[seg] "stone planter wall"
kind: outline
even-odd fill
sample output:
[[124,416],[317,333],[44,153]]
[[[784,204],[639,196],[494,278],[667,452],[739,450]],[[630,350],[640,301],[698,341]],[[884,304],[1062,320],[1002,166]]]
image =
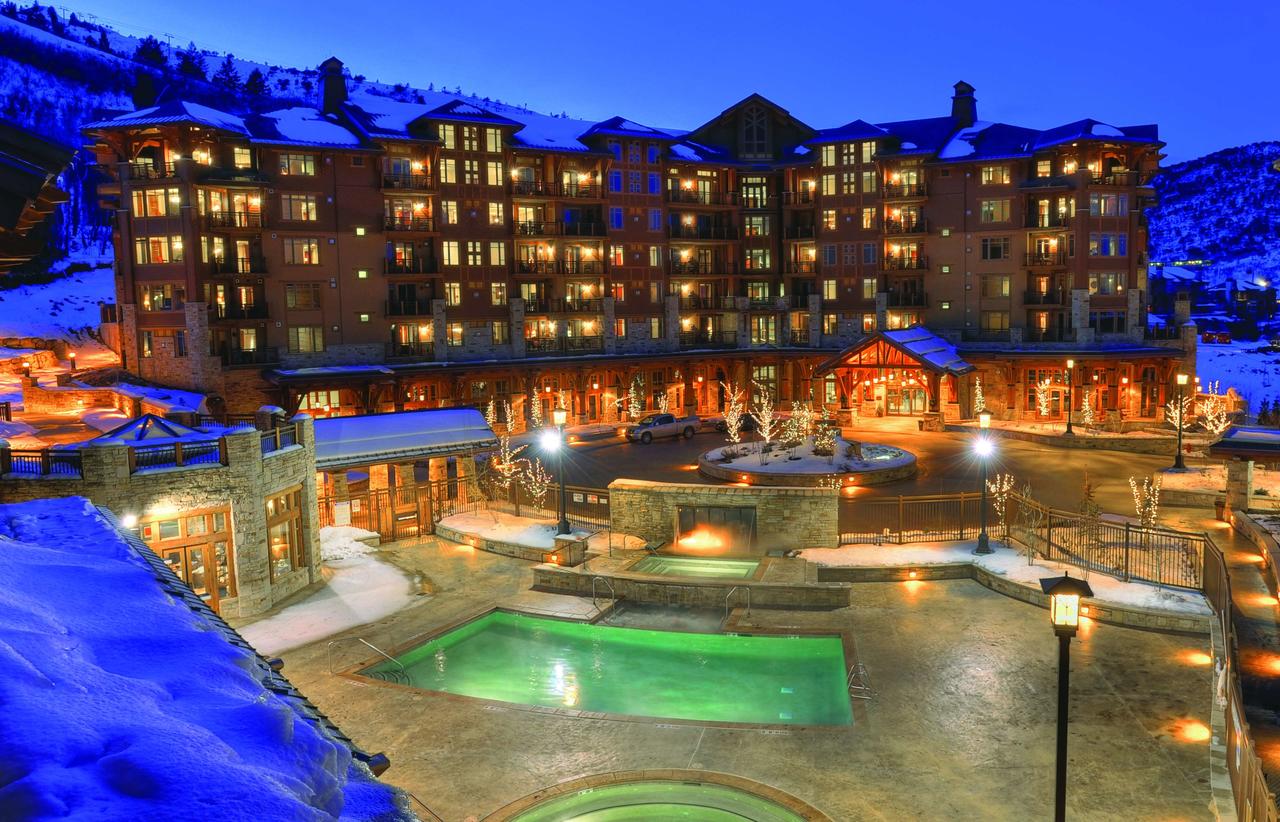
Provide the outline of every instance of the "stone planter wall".
[[[607,579],[616,598],[629,601],[699,607],[726,607],[726,598],[734,588],[730,603],[733,607],[745,607],[748,599],[743,589],[750,589],[750,603],[753,608],[810,609],[835,609],[850,606],[853,587],[847,583],[833,582],[801,583],[776,583],[742,580],[694,580],[658,575],[622,572],[605,575],[583,573],[557,565],[545,564],[534,567],[534,588],[545,591],[585,596],[592,595],[593,578]],[[596,586],[596,595],[609,596],[610,592],[602,583]]]
[[866,486],[886,484],[914,476],[917,472],[916,459],[912,454],[910,464],[882,470],[826,474],[802,473],[756,472],[747,469],[733,468],[707,459],[705,453],[699,457],[699,474],[727,482],[745,482],[759,486],[804,487],[812,488],[821,487],[823,481],[833,476],[839,477],[843,485]]

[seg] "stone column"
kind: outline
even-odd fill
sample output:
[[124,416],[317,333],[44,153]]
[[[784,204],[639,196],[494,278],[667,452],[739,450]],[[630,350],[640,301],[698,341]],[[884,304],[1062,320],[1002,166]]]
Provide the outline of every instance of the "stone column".
[[389,465],[385,463],[368,466],[368,475],[369,473],[368,486],[370,492],[386,490],[390,489],[390,482]]
[[1227,510],[1232,511],[1248,511],[1253,491],[1253,461],[1234,458],[1226,462],[1226,494]]
[[[310,463],[309,470],[305,470],[302,494],[303,504],[301,514],[302,536],[305,543],[309,582],[315,583],[320,577],[320,567],[322,560],[319,536],[320,525],[316,503],[317,495],[316,482],[314,420],[310,415],[299,413],[290,418],[289,422],[296,424],[298,442],[304,449]],[[344,486],[346,477],[344,471],[343,476]]]
[[347,471],[343,470],[325,472],[330,492],[334,501],[348,501],[350,498],[350,494],[348,482]]
[[1092,343],[1094,339],[1094,331],[1089,326],[1090,304],[1090,296],[1087,288],[1079,288],[1071,290],[1071,319],[1076,343]]
[[469,453],[457,456],[458,503],[464,504],[479,497],[479,489],[476,477],[476,461]]
[[875,294],[875,312],[876,320],[875,327],[877,331],[885,331],[888,327],[887,323],[888,303],[887,305],[888,296],[887,292],[880,291]]
[[[284,409],[278,406],[268,405],[263,405],[256,410],[254,416],[254,424],[256,429],[260,431],[269,431],[278,426],[287,415]],[[306,419],[310,420],[309,415]]]

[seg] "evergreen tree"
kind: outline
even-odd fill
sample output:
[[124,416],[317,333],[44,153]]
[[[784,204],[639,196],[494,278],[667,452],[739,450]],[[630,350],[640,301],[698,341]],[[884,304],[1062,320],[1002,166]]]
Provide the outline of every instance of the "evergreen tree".
[[245,80],[244,89],[245,94],[253,101],[259,100],[265,97],[267,92],[265,77],[259,69],[254,68]]
[[204,56],[196,47],[192,41],[185,49],[179,52],[177,68],[178,72],[181,76],[202,80],[207,79],[207,64]]
[[104,52],[109,53],[112,51],[110,45],[105,29],[99,31],[99,35],[97,43],[97,48]]
[[167,66],[167,60],[162,47],[155,37],[148,35],[138,45],[133,56],[134,60],[143,64],[161,68]]
[[232,55],[228,54],[220,65],[211,82],[217,87],[229,93],[234,94],[240,90],[240,77],[235,67]]

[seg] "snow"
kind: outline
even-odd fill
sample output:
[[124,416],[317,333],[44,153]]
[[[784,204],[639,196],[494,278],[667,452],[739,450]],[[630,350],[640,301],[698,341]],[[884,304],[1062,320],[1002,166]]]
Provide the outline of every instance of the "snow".
[[924,326],[915,326],[906,329],[879,331],[882,337],[908,352],[919,361],[936,369],[956,374],[965,373],[972,370],[972,366],[960,357],[955,346],[930,332]]
[[496,437],[485,421],[482,412],[471,408],[449,408],[361,416],[321,418],[315,421],[317,467],[322,469],[351,465],[361,465],[451,453],[496,445]]
[[1095,122],[1091,128],[1091,132],[1094,136],[1103,137],[1112,137],[1121,138],[1126,136],[1119,128],[1100,122]]
[[383,619],[411,604],[416,599],[411,580],[397,567],[368,555],[351,551],[349,558],[324,562],[327,580],[323,588],[272,615],[244,626],[239,633],[260,653],[268,657],[325,639],[353,628]]
[[110,265],[111,251],[107,249],[104,256],[95,249],[81,251],[59,263],[53,270],[62,271],[72,262],[87,262],[94,266],[106,261],[106,266],[68,275],[44,284],[6,288],[0,278],[0,337],[30,337],[48,339],[82,340],[92,331],[96,333],[101,321],[100,305],[115,301],[114,278]]
[[[486,540],[537,549],[551,550],[555,548],[556,523],[489,510],[458,514],[442,519],[440,524],[450,529]],[[588,532],[574,529],[569,536],[580,539],[588,536]]]
[[938,153],[938,159],[945,160],[959,159],[973,154],[976,148],[976,141],[983,131],[992,126],[993,122],[979,121],[972,126],[958,131],[955,135]]
[[334,146],[357,147],[360,143],[358,136],[314,108],[298,106],[265,113],[262,118],[272,121],[272,125],[279,133],[279,139],[266,139],[255,136],[252,142],[267,143],[282,142],[288,144],[328,145]]
[[0,419],[0,439],[7,440],[34,435],[37,431],[32,425],[17,421],[9,422]]
[[1274,403],[1280,399],[1280,351],[1274,350],[1266,343],[1237,341],[1227,344],[1201,344],[1197,346],[1196,375],[1200,377],[1202,385],[1219,381],[1219,391],[1224,394],[1228,388],[1235,388],[1238,394],[1249,403],[1251,413],[1257,412],[1263,399]]
[[84,128],[106,128],[128,126],[142,127],[180,123],[192,123],[233,132],[242,135],[249,135],[244,120],[238,117],[201,104],[179,100],[165,102],[158,105],[126,113],[104,120],[86,123]]
[[199,393],[164,387],[144,386],[128,383],[120,383],[113,387],[117,392],[128,397],[144,400],[167,411],[194,413],[203,413],[207,411],[205,404],[206,397]]
[[7,784],[0,794],[0,818],[66,818],[108,820],[208,818],[210,807],[223,819],[405,819],[393,788],[376,783],[326,727],[308,716],[298,699],[266,688],[275,676],[260,658],[229,641],[235,635],[164,588],[139,544],[130,544],[83,498],[71,497],[0,506],[0,679],[0,768]]
[[103,432],[111,431],[129,420],[129,415],[112,408],[103,408],[84,412],[79,415],[80,420],[90,427]]
[[365,556],[374,550],[380,538],[378,533],[352,526],[328,526],[321,528],[319,535],[322,556],[325,561],[350,559],[359,556]]
[[[1031,564],[1023,553],[993,543],[993,554],[975,555],[976,541],[957,542],[805,549],[799,555],[810,562],[829,567],[902,567],[971,563],[1018,582],[1037,587],[1040,579],[1071,573],[1080,577],[1082,570],[1074,566],[1037,557]],[[1181,613],[1210,615],[1212,612],[1202,594],[1182,589],[1169,589],[1142,582],[1125,582],[1093,571],[1084,577],[1094,592],[1091,602],[1170,611]]]
[[[826,456],[814,455],[812,439],[796,449],[776,449],[767,455],[767,462],[762,464],[760,448],[764,443],[756,442],[725,446],[705,452],[704,458],[720,467],[758,473],[830,474],[893,469],[910,465],[915,461],[914,455],[902,449],[873,443],[860,443],[863,456],[862,460],[855,459],[849,450],[850,442],[837,437],[835,452],[841,455],[833,460]],[[744,452],[741,456],[722,462],[726,450],[731,453]],[[795,455],[800,459],[790,459]]]

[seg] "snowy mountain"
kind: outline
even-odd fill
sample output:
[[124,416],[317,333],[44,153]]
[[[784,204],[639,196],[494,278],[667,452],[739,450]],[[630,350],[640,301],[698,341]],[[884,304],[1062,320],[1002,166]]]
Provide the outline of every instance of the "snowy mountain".
[[1167,264],[1185,260],[1210,260],[1202,271],[1210,286],[1238,277],[1274,281],[1280,278],[1280,172],[1275,165],[1280,161],[1280,142],[1263,142],[1227,149],[1166,168],[1155,180],[1160,203],[1148,212],[1150,237],[1150,260]]

